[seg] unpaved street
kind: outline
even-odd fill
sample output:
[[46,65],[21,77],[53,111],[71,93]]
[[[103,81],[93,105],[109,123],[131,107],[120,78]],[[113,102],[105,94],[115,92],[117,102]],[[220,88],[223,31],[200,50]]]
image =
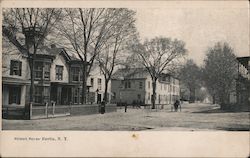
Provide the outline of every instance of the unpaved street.
[[145,130],[161,130],[184,131],[196,131],[219,130],[240,131],[244,131],[249,130],[249,126],[250,122],[249,117],[249,112],[224,112],[218,109],[219,107],[215,105],[205,104],[182,104],[182,112],[171,112],[170,106],[166,107],[162,110],[142,109],[134,109],[130,106],[125,114],[124,108],[118,108],[116,112],[101,114],[90,115],[80,116],[72,116],[48,119],[32,120],[3,120],[2,124],[3,130],[79,130],[122,131]]

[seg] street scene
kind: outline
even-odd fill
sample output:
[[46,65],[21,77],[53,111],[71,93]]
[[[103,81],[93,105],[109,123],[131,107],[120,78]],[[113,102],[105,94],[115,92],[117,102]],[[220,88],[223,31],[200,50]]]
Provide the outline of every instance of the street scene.
[[167,107],[163,110],[141,109],[130,107],[128,108],[126,113],[124,112],[124,108],[117,109],[117,112],[109,113],[104,115],[96,114],[84,116],[60,117],[51,119],[33,120],[3,120],[3,128],[7,130],[50,130],[52,126],[54,130],[88,130],[93,131],[97,130],[112,131],[160,131],[164,130],[175,131],[220,131],[224,130],[231,131],[245,131],[249,130],[249,112],[224,112],[219,109],[218,105],[213,105],[198,103],[192,104],[184,103],[182,106],[181,112],[171,112],[171,107]]
[[236,8],[221,10],[220,6],[210,8],[188,7],[184,9],[144,8],[3,8],[2,42],[2,130],[68,130],[91,131],[234,131],[249,131],[250,91],[250,66],[249,45],[248,8]]

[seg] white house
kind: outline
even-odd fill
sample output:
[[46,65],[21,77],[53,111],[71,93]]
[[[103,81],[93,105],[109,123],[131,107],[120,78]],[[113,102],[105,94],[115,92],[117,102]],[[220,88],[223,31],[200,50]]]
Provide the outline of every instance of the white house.
[[[152,80],[149,74],[146,69],[140,68],[137,68],[133,69],[120,69],[115,72],[112,78],[111,85],[111,92],[113,93],[112,102],[125,102],[129,104],[136,103],[134,102],[139,102],[145,104],[151,104],[152,94],[153,93],[152,86]],[[179,80],[168,74],[162,74],[162,75],[158,80],[156,86],[156,104],[172,104],[177,98],[178,100],[180,95]]]

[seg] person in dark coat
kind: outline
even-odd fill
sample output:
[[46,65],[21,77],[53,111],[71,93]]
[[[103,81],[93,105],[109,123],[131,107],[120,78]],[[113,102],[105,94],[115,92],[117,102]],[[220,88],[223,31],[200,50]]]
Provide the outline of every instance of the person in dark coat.
[[180,101],[178,100],[176,100],[174,104],[174,107],[175,111],[178,111],[178,108],[180,104]]

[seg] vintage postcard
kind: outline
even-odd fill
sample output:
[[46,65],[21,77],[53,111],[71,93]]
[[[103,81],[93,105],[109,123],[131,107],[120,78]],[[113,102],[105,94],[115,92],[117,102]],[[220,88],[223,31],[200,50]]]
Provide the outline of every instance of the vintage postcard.
[[38,1],[24,0],[1,0],[1,83],[2,114],[1,129],[1,157],[8,157],[190,157],[248,157],[250,152],[249,132],[250,96],[249,5],[249,1],[156,1],[144,0],[132,1],[106,1],[102,0],[96,1],[80,0],[70,1],[42,0]]

